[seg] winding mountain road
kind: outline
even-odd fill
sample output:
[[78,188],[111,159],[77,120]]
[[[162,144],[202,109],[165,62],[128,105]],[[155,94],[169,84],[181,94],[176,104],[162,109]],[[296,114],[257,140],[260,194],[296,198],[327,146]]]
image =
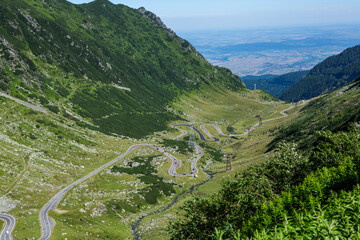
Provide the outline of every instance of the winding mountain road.
[[[181,127],[183,126],[191,128],[197,133],[202,141],[209,142],[217,142],[221,140],[211,135],[207,130],[205,131],[204,131],[209,137],[213,139],[212,141],[207,140],[203,134],[196,128],[191,124],[179,124],[172,126],[172,127],[177,129],[182,132],[182,134],[174,139],[175,140],[179,140],[177,139],[185,135],[186,135],[187,132],[183,130],[178,129],[177,127]],[[212,125],[215,126],[217,125]],[[219,130],[221,131],[220,128]]]
[[[148,147],[152,148],[166,156],[172,161],[172,164],[168,171],[171,176],[183,177],[196,175],[199,171],[197,168],[197,162],[204,154],[204,150],[198,145],[194,143],[196,151],[196,155],[191,164],[191,173],[189,174],[181,175],[176,173],[176,169],[180,167],[181,161],[159,146],[152,144],[137,144],[132,146],[124,153],[118,157],[92,172],[64,188],[53,197],[41,210],[39,215],[41,227],[41,235],[40,240],[46,240],[50,238],[53,229],[55,225],[55,221],[48,216],[49,210],[55,210],[60,201],[64,198],[65,194],[74,187],[112,165],[129,154],[136,149],[142,147]],[[209,138],[213,139],[208,141],[201,132],[192,125],[186,124],[181,124],[172,126],[182,132],[182,133],[173,140],[177,140],[187,134],[187,132],[176,127],[184,126],[192,128],[200,137],[204,142],[217,142],[221,140],[215,137],[210,134],[206,127],[214,127],[220,135],[229,137],[236,136],[242,136],[248,134],[257,127],[259,126],[259,122],[242,134],[236,135],[225,135],[217,125],[202,125],[200,127]],[[5,220],[5,227],[0,236],[0,240],[7,240],[12,239],[12,235],[11,235],[16,223],[16,219],[12,216],[7,214],[0,214],[0,219]],[[283,116],[267,120],[263,122],[273,121],[287,116],[285,112],[295,107],[295,105],[281,112]]]
[[[218,126],[214,125],[201,125],[200,127],[206,135],[213,139],[212,141],[207,140],[203,134],[191,124],[180,124],[172,126],[174,128],[180,131],[181,133],[180,135],[174,138],[175,141],[187,134],[187,131],[177,128],[180,127],[187,127],[191,128],[196,132],[197,132],[200,137],[200,139],[206,142],[217,142],[221,140],[211,135],[209,131],[205,128],[209,126],[213,127],[217,130],[220,135],[229,137],[236,136],[243,136],[248,134],[261,124],[257,123],[252,127],[248,130],[245,131],[245,133],[237,135],[225,135],[222,131]],[[149,216],[161,213],[165,211],[174,205],[178,200],[178,198],[186,193],[185,191],[174,198],[173,202],[169,205],[162,209],[153,213],[144,215],[138,219],[136,223],[132,225],[132,229],[134,237],[134,240],[139,240],[139,235],[137,231],[141,221],[145,218]],[[192,162],[191,169],[197,169],[196,166],[197,161],[199,160],[204,153],[203,149],[194,142],[194,146],[201,151],[201,154],[196,157]],[[271,121],[283,118],[289,116],[285,112],[295,107],[293,106],[280,112],[284,116],[282,116],[264,121],[265,122]],[[213,176],[211,174],[207,173],[211,177],[202,183],[196,185],[198,186],[202,185],[211,180]],[[194,191],[195,185],[190,189],[190,193]],[[237,120],[234,124],[238,122]]]
[[88,179],[108,167],[112,165],[121,159],[129,154],[137,148],[142,147],[149,147],[154,149],[158,151],[172,160],[172,164],[168,172],[171,176],[182,177],[191,176],[196,175],[199,171],[196,165],[197,161],[204,155],[204,151],[199,145],[194,145],[197,150],[197,154],[190,165],[192,170],[191,174],[177,174],[176,169],[180,167],[181,161],[160,147],[152,144],[138,144],[130,147],[125,153],[99,168],[87,175],[73,183],[63,189],[57,194],[41,209],[39,217],[40,217],[41,230],[42,236],[41,234],[40,240],[46,240],[50,238],[53,229],[55,225],[54,220],[48,216],[49,210],[55,210],[60,201],[62,200],[67,192],[77,185]]
[[6,214],[0,213],[0,219],[4,221],[5,222],[5,226],[3,230],[0,235],[0,240],[12,240],[12,233],[14,229],[16,223],[16,219],[12,216],[8,214]]
[[[257,123],[249,129],[247,130],[245,130],[245,132],[241,134],[233,134],[227,135],[229,134],[224,134],[220,128],[216,125],[210,124],[201,125],[200,127],[202,131],[208,135],[209,137],[214,139],[214,141],[218,140],[220,140],[211,135],[211,133],[205,128],[208,127],[212,127],[216,129],[220,136],[221,135],[227,137],[236,137],[248,135],[251,132],[257,127],[261,124],[259,123]],[[290,110],[296,107],[297,106],[291,106],[291,107],[280,112],[283,116],[278,117],[262,121],[262,123],[263,123],[276,120],[281,119],[288,116],[285,112]],[[303,101],[303,102],[300,106],[305,104],[308,101]],[[192,126],[190,125],[186,125],[190,127]],[[202,139],[203,139],[201,136],[199,137]],[[198,132],[198,131],[194,129],[194,130]]]

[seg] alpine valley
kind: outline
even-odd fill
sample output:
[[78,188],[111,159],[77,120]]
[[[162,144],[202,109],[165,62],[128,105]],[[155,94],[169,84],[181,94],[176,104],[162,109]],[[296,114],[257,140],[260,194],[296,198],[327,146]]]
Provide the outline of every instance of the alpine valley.
[[[211,65],[191,44],[166,26],[159,17],[143,8],[136,9],[102,0],[76,5],[64,0],[0,0],[0,218],[3,222],[0,235],[0,239],[297,239],[355,239],[359,237],[360,141],[359,124],[360,78],[356,64],[360,60],[356,47],[348,50],[339,57],[326,60],[310,71],[275,78],[262,86],[271,86],[278,97],[283,94],[285,102],[262,90],[249,90],[240,78],[227,69]],[[315,74],[323,89],[305,96]]]

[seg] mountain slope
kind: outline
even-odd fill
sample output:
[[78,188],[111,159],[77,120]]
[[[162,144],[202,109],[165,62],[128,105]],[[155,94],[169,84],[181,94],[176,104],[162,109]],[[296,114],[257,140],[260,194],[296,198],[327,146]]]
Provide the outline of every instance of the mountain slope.
[[347,49],[340,54],[328,58],[313,68],[307,76],[283,93],[280,99],[291,102],[299,101],[299,100],[312,98],[339,88],[351,82],[360,75],[360,45]]
[[266,78],[261,78],[261,76],[257,78],[242,78],[242,79],[247,86],[251,88],[255,83],[257,88],[265,91],[278,98],[289,88],[299,81],[309,73],[309,71],[297,71],[299,72],[294,72],[278,76],[269,77],[268,75],[263,76]]
[[99,130],[108,134],[113,133],[135,137],[141,137],[153,132],[165,129],[168,121],[179,118],[165,109],[170,101],[183,92],[195,89],[202,85],[217,85],[236,90],[244,87],[240,79],[226,69],[211,66],[187,41],[180,38],[163,24],[159,18],[142,8],[137,10],[121,5],[115,5],[106,0],[97,0],[88,4],[75,5],[63,0],[2,0],[0,11],[1,24],[0,29],[0,88],[13,96],[33,103],[42,105],[54,112],[73,119],[80,125]]
[[360,121],[360,78],[357,78],[354,82],[342,88],[330,93],[326,94],[318,99],[314,100],[302,109],[302,114],[284,129],[280,130],[276,137],[270,145],[270,149],[274,148],[278,143],[285,140],[288,141],[293,141],[300,142],[300,147],[304,149],[309,148],[315,144],[318,138],[318,136],[314,133],[317,131],[328,130],[334,132],[343,130],[347,130],[352,127],[353,124]]
[[359,206],[360,162],[360,123],[360,77],[354,82],[314,100],[304,107],[302,114],[288,124],[286,128],[276,134],[277,138],[273,143],[280,143],[274,153],[266,157],[266,161],[236,173],[234,177],[224,181],[220,190],[209,197],[194,195],[192,199],[185,202],[180,212],[181,217],[171,222],[168,228],[172,239],[300,239],[304,238],[315,239],[321,235],[330,239],[340,238],[349,239],[356,238],[359,233]]

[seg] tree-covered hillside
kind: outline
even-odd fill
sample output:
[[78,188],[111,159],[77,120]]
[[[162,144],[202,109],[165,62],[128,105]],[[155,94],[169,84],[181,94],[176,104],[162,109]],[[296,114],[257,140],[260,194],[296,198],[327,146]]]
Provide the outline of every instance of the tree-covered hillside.
[[339,88],[351,82],[360,75],[360,45],[347,49],[340,54],[328,58],[313,68],[308,75],[283,93],[280,99],[290,102],[294,102],[305,99],[309,99],[334,90]]
[[1,0],[0,9],[0,86],[1,90],[23,100],[42,105],[54,112],[75,120],[77,124],[97,129],[103,132],[137,137],[141,137],[152,132],[165,129],[167,122],[178,117],[167,111],[167,103],[183,92],[198,88],[202,85],[211,85],[224,87],[228,89],[237,90],[244,87],[240,79],[232,74],[229,70],[212,66],[185,40],[180,38],[163,24],[159,18],[142,8],[137,10],[121,5],[115,5],[106,0],[97,0],[88,4],[75,5],[63,0]]
[[304,77],[310,72],[308,71],[299,71],[297,72],[293,72],[278,76],[265,75],[263,79],[261,76],[255,78],[247,77],[242,78],[242,79],[248,88],[252,89],[255,83],[257,88],[265,91],[278,98],[289,88]]

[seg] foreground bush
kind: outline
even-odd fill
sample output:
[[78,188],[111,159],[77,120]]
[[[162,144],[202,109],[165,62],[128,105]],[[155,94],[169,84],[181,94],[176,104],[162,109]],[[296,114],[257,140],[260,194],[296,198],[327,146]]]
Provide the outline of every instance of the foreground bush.
[[[186,202],[183,208],[184,218],[171,223],[169,227],[173,239],[269,239],[292,239],[303,234],[318,234],[326,238],[330,237],[329,233],[347,237],[357,233],[358,222],[355,217],[344,212],[340,220],[336,216],[351,200],[347,196],[353,196],[358,189],[360,166],[359,162],[360,136],[358,130],[345,133],[319,132],[321,141],[317,146],[316,150],[305,157],[299,154],[295,144],[282,143],[274,157],[268,161],[245,171],[234,180],[229,180],[225,182],[221,190],[210,198],[195,197],[190,201]],[[324,226],[329,226],[331,231],[325,234]],[[347,229],[348,235],[341,231],[333,229]],[[346,223],[344,219],[354,219]],[[323,225],[317,223],[321,220]],[[301,220],[303,225],[299,224]]]

